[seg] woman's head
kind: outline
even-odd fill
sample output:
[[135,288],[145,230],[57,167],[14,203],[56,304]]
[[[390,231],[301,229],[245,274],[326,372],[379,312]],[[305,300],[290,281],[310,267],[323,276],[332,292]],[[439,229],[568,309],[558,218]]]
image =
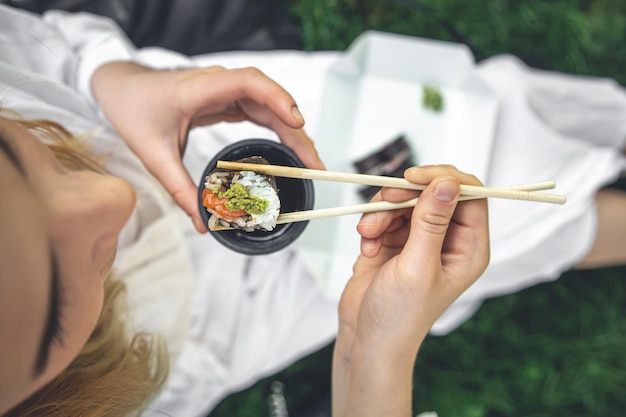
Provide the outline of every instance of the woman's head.
[[135,195],[129,184],[118,178],[89,170],[69,169],[59,163],[54,154],[22,123],[0,116],[0,298],[0,374],[0,414],[52,380],[76,358],[95,328],[103,304],[103,283],[110,271],[115,255],[118,235],[135,206]]

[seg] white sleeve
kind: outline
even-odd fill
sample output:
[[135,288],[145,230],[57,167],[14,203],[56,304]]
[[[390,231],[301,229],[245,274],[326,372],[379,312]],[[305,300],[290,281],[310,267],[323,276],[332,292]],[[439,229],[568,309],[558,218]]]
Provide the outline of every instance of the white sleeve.
[[120,60],[133,60],[136,48],[117,24],[111,19],[86,13],[72,13],[54,10],[43,14],[43,20],[58,31],[76,55],[77,61],[77,66],[74,78],[74,87],[91,100],[95,106],[95,100],[91,92],[90,83],[91,78],[96,69],[105,63]]
[[23,74],[32,73],[63,84],[79,92],[91,101],[92,107],[97,108],[90,89],[90,80],[96,69],[104,63],[116,60],[133,60],[136,49],[117,24],[110,19],[85,13],[71,13],[59,11],[46,12],[43,16],[0,4],[0,64],[5,64]]

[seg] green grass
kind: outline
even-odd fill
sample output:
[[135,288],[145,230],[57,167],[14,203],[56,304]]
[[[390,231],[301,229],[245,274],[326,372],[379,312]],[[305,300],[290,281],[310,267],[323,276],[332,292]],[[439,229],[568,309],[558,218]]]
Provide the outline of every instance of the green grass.
[[[488,300],[471,320],[446,337],[428,337],[419,354],[414,383],[414,411],[436,410],[441,417],[531,417],[564,416],[622,417],[626,412],[626,266],[601,269],[567,272],[558,281],[539,285],[511,295]],[[344,49],[362,30],[373,29],[469,44],[478,61],[498,53],[513,53],[532,66],[578,74],[609,76],[626,85],[626,4],[622,0],[491,1],[444,0],[440,1],[395,0],[289,0],[290,7],[302,26],[305,48],[309,50]],[[210,416],[268,416],[266,399],[271,381],[280,380],[286,383],[286,395],[291,417],[298,417],[315,399],[327,396],[329,389],[331,346],[303,359],[280,373],[260,381],[248,390],[229,397],[218,406]],[[616,187],[626,189],[626,180]]]
[[414,406],[416,410],[435,409],[443,416],[624,416],[626,373],[624,353],[626,326],[623,303],[626,296],[624,281],[625,267],[601,270],[569,272],[554,283],[540,285],[516,294],[489,300],[474,317],[448,336],[428,339],[420,353],[416,370]]
[[361,31],[372,29],[465,43],[470,47],[479,61],[490,56],[501,53],[514,53],[532,66],[581,74],[607,75],[625,83],[626,49],[623,44],[626,31],[626,3],[622,0],[587,0],[517,1],[493,0],[489,1],[445,0],[430,1],[420,0],[289,0],[294,13],[302,23],[305,49],[345,49]]

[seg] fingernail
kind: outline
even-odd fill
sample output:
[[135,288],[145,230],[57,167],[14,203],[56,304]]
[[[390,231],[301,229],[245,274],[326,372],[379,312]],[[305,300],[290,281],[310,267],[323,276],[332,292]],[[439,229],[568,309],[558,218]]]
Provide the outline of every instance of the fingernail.
[[377,219],[378,215],[375,211],[371,213],[367,213],[362,216],[359,222],[359,224],[364,225],[372,225],[377,223]]
[[440,183],[436,187],[434,194],[435,198],[440,201],[444,202],[448,202],[453,201],[457,194],[457,184],[451,181],[445,181]]
[[293,116],[299,123],[304,124],[304,119],[297,106],[293,106],[291,110]]
[[196,229],[199,233],[205,233],[206,231],[206,227],[202,219],[199,219],[193,216],[192,215],[191,219]]

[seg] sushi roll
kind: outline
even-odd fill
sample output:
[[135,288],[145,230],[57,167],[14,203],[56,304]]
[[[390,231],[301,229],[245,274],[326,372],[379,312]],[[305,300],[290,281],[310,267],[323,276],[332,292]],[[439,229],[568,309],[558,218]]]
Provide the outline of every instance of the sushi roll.
[[[258,230],[263,231],[272,231],[275,227],[280,210],[280,202],[275,180],[273,177],[249,171],[214,170],[206,176],[202,196],[202,204],[211,215],[208,222],[208,230],[215,230],[217,225],[243,230],[249,232]],[[237,162],[264,164],[268,164],[268,161],[261,157],[257,156],[243,159]]]

